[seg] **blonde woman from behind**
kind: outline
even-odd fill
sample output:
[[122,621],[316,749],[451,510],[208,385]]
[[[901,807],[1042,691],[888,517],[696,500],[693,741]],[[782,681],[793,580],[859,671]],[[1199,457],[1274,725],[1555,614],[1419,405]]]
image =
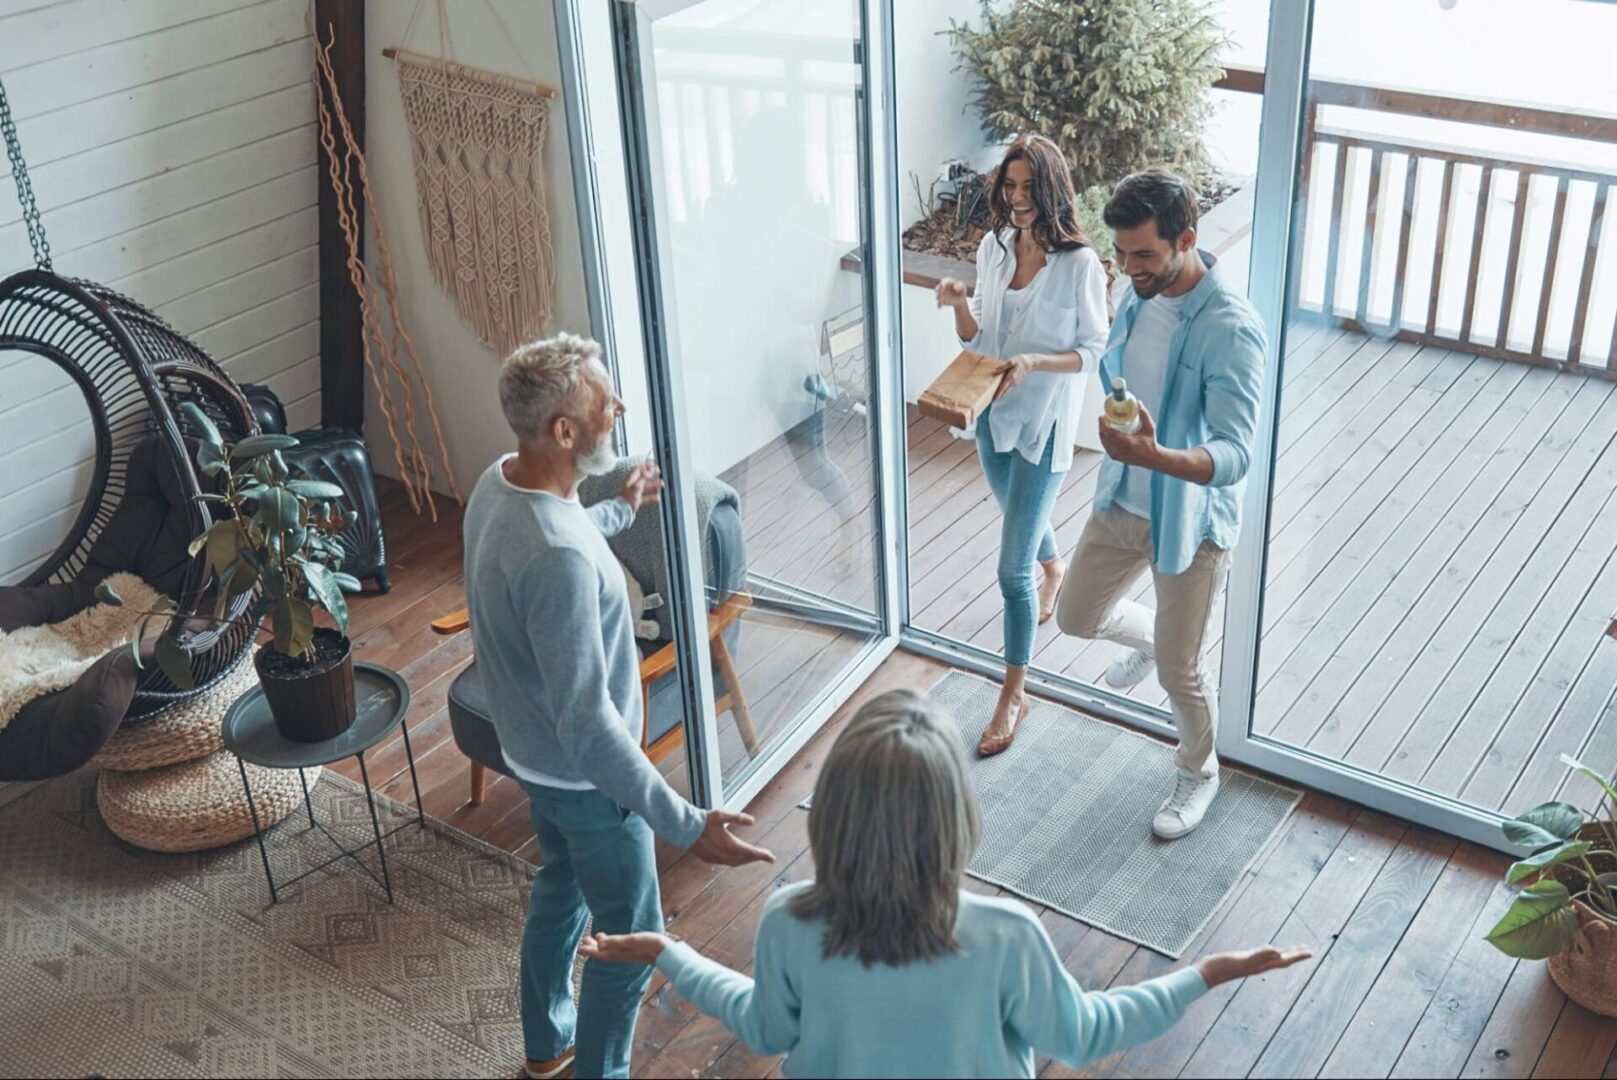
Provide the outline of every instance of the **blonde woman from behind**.
[[757,1055],[785,1055],[789,1077],[1032,1076],[1036,1054],[1077,1068],[1164,1033],[1212,985],[1307,960],[1308,950],[1265,948],[1207,957],[1193,966],[1136,986],[1087,994],[1064,968],[1040,922],[1019,901],[979,896],[961,889],[963,874],[980,838],[981,823],[957,729],[923,694],[895,690],[867,702],[835,742],[816,787],[808,826],[817,879],[781,888],[766,904],[755,940],[754,978],[747,978],[656,932],[585,938],[580,951],[592,959],[659,966],[680,993],[735,1034]]

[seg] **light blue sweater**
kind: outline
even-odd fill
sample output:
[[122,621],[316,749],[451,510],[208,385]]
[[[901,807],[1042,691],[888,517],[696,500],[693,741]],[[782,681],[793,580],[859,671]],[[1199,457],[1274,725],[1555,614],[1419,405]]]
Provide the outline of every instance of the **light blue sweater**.
[[682,942],[666,947],[657,963],[678,992],[737,1035],[756,1055],[787,1055],[783,1072],[793,1077],[1033,1077],[1036,1053],[1078,1068],[1159,1036],[1207,989],[1194,967],[1135,986],[1086,994],[1066,971],[1040,922],[1019,902],[961,892],[956,937],[962,951],[936,961],[865,968],[855,956],[822,957],[824,921],[799,919],[788,910],[790,900],[809,886],[803,883],[780,889],[765,906],[755,941],[754,980],[704,958]]
[[463,520],[465,586],[478,665],[503,753],[516,765],[570,783],[592,785],[620,806],[641,815],[658,835],[681,847],[689,847],[701,833],[706,815],[674,792],[639,746],[644,722],[637,649],[623,572],[604,537],[626,528],[634,516],[627,503],[615,498],[587,510],[578,502],[513,486],[503,473],[501,459],[484,472],[468,500]]

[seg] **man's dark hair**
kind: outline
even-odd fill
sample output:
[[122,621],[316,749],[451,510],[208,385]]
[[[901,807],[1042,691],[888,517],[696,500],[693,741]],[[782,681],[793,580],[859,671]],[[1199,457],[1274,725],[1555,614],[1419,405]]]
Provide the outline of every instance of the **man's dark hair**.
[[1104,210],[1104,224],[1113,229],[1135,228],[1150,220],[1155,219],[1159,238],[1174,242],[1184,231],[1197,225],[1199,214],[1199,195],[1188,181],[1174,173],[1160,169],[1150,169],[1127,176],[1117,185]]

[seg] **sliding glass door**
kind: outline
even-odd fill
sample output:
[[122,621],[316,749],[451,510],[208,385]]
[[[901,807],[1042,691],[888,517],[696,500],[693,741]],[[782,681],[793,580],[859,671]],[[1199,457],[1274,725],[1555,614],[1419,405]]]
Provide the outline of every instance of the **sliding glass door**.
[[874,193],[889,190],[879,118],[873,115],[871,42],[880,42],[878,7],[855,0],[714,0],[659,2],[613,4],[619,105],[623,114],[653,446],[670,482],[664,519],[671,532],[669,596],[686,710],[691,788],[699,800],[740,802],[758,789],[892,646],[896,638],[888,555],[894,526],[882,479],[889,468],[880,419],[890,391],[881,369],[892,348],[882,334],[887,302],[870,265],[883,262],[873,238],[891,234],[887,203]]
[[[1506,6],[1316,0],[1306,3],[1231,0],[1215,12],[1227,39],[1206,140],[1224,180],[1205,192],[1198,246],[1220,257],[1224,278],[1247,291],[1270,331],[1260,435],[1246,483],[1244,530],[1206,661],[1221,690],[1220,754],[1498,847],[1498,818],[1551,799],[1585,796],[1561,755],[1584,755],[1605,772],[1617,747],[1617,644],[1603,637],[1617,591],[1617,229],[1608,210],[1617,198],[1617,76],[1602,53],[1617,36],[1617,6],[1550,0],[1509,40],[1497,35]],[[969,444],[913,412],[907,425],[906,644],[958,666],[998,674],[1001,608],[994,577],[1000,518]],[[969,88],[938,84],[950,56],[919,24],[974,15],[917,7],[900,13],[898,152],[914,191],[905,257],[905,395],[912,401],[959,346],[927,291],[939,276],[972,277],[938,238],[969,217],[970,173],[992,167],[997,143],[969,141],[942,121],[970,103]],[[1066,638],[1047,625],[1037,638],[1031,678],[1044,692],[1112,718],[1164,731],[1167,697],[1152,678],[1121,694],[1103,685],[1115,646]],[[1069,550],[1086,519],[1098,454],[1081,440],[1095,422],[1088,416],[1052,522]],[[1519,100],[1498,100],[1495,73],[1508,69]],[[1431,42],[1465,43],[1463,61],[1441,60]],[[1153,602],[1147,576],[1135,599]]]
[[[901,294],[907,424],[906,511],[907,640],[912,647],[994,677],[1003,669],[1004,617],[997,572],[1003,514],[988,486],[973,440],[920,412],[913,403],[960,350],[951,311],[938,309],[933,291],[941,276],[975,283],[975,246],[988,222],[985,204],[978,196],[1009,136],[984,132],[979,92],[986,75],[969,63],[953,27],[985,32],[979,0],[938,0],[901,7],[896,13],[896,114],[905,273]],[[1223,75],[1195,67],[1188,55],[1159,57],[1150,63],[1181,66],[1174,78],[1201,79],[1206,88],[1186,107],[1200,126],[1202,209],[1197,245],[1219,261],[1221,274],[1234,288],[1245,289],[1251,250],[1264,67],[1270,18],[1267,0],[1238,0],[1211,8],[1195,31],[1218,53]],[[1064,636],[1052,619],[1036,629],[1029,677],[1041,692],[1164,734],[1173,732],[1165,693],[1153,673],[1124,691],[1107,686],[1105,673],[1128,652],[1114,643]],[[1096,432],[1101,388],[1092,370],[1077,377],[1078,418],[1072,459],[1049,518],[1061,552],[1069,555],[1089,519],[1102,457]],[[1112,258],[1112,244],[1099,211],[1124,165],[1075,172],[1085,228],[1102,258]],[[1055,94],[1025,109],[1043,133],[1070,140],[1071,126],[1096,123],[1074,115],[1082,103]],[[1130,596],[1145,605],[1155,604],[1151,575],[1142,573]],[[1114,303],[1129,287],[1126,277],[1113,282]],[[1216,675],[1221,656],[1214,648],[1207,657]]]
[[[1617,229],[1607,211],[1617,194],[1617,77],[1594,51],[1617,36],[1617,6],[1554,0],[1524,33],[1551,36],[1489,64],[1432,64],[1433,39],[1491,47],[1488,5],[1233,1],[1223,7],[1224,73],[1210,92],[1209,150],[1221,181],[1206,193],[1200,237],[1270,328],[1261,428],[1246,481],[1244,527],[1208,660],[1220,686],[1220,755],[1493,845],[1498,814],[1579,792],[1567,784],[1561,753],[1586,754],[1603,770],[1617,747],[1617,645],[1599,636],[1617,600]],[[883,0],[643,0],[600,7],[556,0],[564,28],[592,21],[615,59],[605,88],[598,52],[575,33],[574,54],[597,114],[571,103],[576,168],[625,181],[616,195],[600,182],[585,244],[597,324],[611,330],[632,408],[628,449],[655,451],[672,481],[663,511],[691,793],[701,802],[737,804],[757,792],[903,636],[907,647],[986,674],[998,671],[997,512],[969,447],[906,408],[958,348],[929,288],[956,272],[913,226],[957,204],[962,163],[986,171],[997,149],[971,122],[970,73],[955,69],[938,18],[974,16],[976,0],[893,8]],[[1100,680],[1116,651],[1041,628],[1031,676],[1039,691],[1138,726],[1168,731],[1165,697],[1153,680],[1113,693]],[[1075,543],[1094,483],[1091,401],[1057,512],[1062,548]],[[1526,66],[1532,101],[1495,101],[1478,73]]]
[[[1274,320],[1266,458],[1253,475],[1247,543],[1232,585],[1224,664],[1229,753],[1486,843],[1500,843],[1495,817],[1586,792],[1570,783],[1561,755],[1585,756],[1606,773],[1617,741],[1617,647],[1602,635],[1617,599],[1617,347],[1617,235],[1608,212],[1617,182],[1617,76],[1604,58],[1617,35],[1617,7],[1565,0],[1543,3],[1504,40],[1496,32],[1506,9],[1477,5],[1391,5],[1315,0],[1311,23],[1285,27],[1287,67],[1270,61],[1265,149],[1275,173],[1272,202],[1260,208],[1253,255]],[[1441,60],[1431,41],[1468,42],[1465,62]],[[1509,67],[1514,101],[1498,100],[1496,72]]]

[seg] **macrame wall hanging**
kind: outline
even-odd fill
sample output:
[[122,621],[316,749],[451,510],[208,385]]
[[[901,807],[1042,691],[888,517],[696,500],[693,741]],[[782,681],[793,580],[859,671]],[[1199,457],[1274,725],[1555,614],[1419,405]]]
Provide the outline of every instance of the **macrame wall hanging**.
[[[406,121],[410,131],[419,209],[428,262],[436,279],[482,342],[502,355],[541,334],[554,310],[555,270],[541,156],[548,128],[550,101],[560,95],[554,88],[458,64],[450,58],[450,37],[445,0],[436,0],[442,57],[429,57],[400,48],[383,50],[395,60]],[[492,4],[485,3],[508,41],[516,41]],[[419,0],[404,39],[407,44],[421,5]]]
[[[429,381],[401,316],[394,270],[381,211],[370,183],[366,160],[350,124],[335,79],[331,58],[334,34],[328,24],[324,34],[315,33],[315,82],[320,139],[347,249],[346,265],[361,308],[363,359],[388,430],[399,475],[415,513],[425,508],[437,520],[436,504],[430,488],[431,467],[417,431],[416,388],[420,387],[446,484],[457,502],[465,503],[454,477]],[[374,266],[365,262],[359,205],[370,206],[375,252]],[[375,296],[378,286],[384,299],[393,334],[386,334]],[[414,371],[414,376],[398,361],[401,348]]]

